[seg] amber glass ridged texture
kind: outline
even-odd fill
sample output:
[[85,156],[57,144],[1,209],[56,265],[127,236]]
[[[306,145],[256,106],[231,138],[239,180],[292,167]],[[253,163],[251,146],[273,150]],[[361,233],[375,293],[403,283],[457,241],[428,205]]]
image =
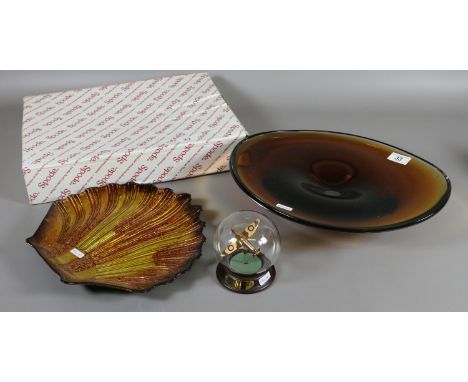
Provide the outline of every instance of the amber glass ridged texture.
[[172,281],[177,276],[190,268],[192,261],[201,255],[201,248],[205,239],[202,233],[204,223],[199,220],[200,207],[191,205],[190,194],[175,194],[171,189],[157,187],[153,185],[141,185],[131,183],[123,185],[112,184],[99,188],[90,188],[81,193],[53,203],[41,225],[33,236],[27,240],[64,282],[106,286],[131,291],[146,291],[154,286]]
[[[420,157],[401,149],[375,140],[348,134],[323,131],[305,130],[301,131],[276,131],[257,134],[246,138],[237,145],[232,154],[230,163],[233,176],[240,187],[255,200],[272,211],[297,222],[327,228],[357,232],[381,231],[398,228],[418,223],[434,215],[444,206],[450,195],[450,181],[440,169]],[[387,159],[393,153],[412,158],[406,165]]]

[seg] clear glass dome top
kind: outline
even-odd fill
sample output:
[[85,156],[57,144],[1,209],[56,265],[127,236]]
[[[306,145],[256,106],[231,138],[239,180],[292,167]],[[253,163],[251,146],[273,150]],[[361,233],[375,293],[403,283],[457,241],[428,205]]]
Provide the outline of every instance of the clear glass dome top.
[[228,267],[231,271],[241,275],[251,275],[263,272],[269,268],[277,261],[280,251],[280,237],[277,229],[273,222],[264,215],[253,211],[240,211],[232,214],[227,217],[220,223],[215,232],[213,242],[216,255],[218,262]]

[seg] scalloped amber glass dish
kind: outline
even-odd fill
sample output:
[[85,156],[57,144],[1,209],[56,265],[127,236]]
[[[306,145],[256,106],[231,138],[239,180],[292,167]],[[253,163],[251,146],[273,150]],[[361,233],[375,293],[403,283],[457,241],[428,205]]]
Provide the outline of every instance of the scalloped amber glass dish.
[[282,216],[300,223],[343,231],[362,232],[384,231],[416,224],[429,218],[438,212],[449,199],[451,187],[448,177],[437,167],[412,153],[384,143],[355,135],[324,131],[304,130],[300,131],[272,131],[249,136],[238,144],[231,155],[230,168],[235,181],[246,193],[261,205]]
[[201,255],[201,248],[205,239],[202,233],[204,223],[199,220],[200,207],[191,205],[190,194],[175,194],[171,189],[130,183],[124,185],[112,184],[99,188],[89,188],[79,194],[70,196],[63,200],[54,202],[35,234],[27,240],[64,282],[103,286],[134,292],[146,291],[157,285],[168,283],[190,268],[193,261]]

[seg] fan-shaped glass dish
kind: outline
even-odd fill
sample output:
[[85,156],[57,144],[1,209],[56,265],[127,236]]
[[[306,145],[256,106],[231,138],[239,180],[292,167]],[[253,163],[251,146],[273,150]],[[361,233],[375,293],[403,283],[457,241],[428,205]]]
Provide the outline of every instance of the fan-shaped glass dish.
[[282,216],[300,223],[332,229],[356,232],[382,231],[404,227],[422,222],[437,213],[446,203],[450,195],[450,181],[443,171],[427,161],[402,149],[372,139],[349,134],[324,131],[304,130],[300,131],[272,131],[249,136],[239,143],[232,152],[230,164],[232,174],[237,184],[251,197],[261,205]]
[[205,238],[202,233],[204,223],[199,220],[200,207],[191,205],[190,194],[175,194],[171,189],[130,183],[125,185],[111,184],[98,188],[90,188],[77,195],[72,195],[63,200],[54,202],[35,234],[27,240],[54,271],[58,273],[64,282],[104,286],[134,292],[146,291],[157,285],[168,283],[190,268],[193,261],[201,255],[201,248]]

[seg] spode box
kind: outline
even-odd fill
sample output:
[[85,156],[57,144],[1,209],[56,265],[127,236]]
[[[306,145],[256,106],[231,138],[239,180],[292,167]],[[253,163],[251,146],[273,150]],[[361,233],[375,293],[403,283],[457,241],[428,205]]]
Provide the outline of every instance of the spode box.
[[131,181],[139,183],[156,183],[228,170],[229,157],[233,147],[248,134],[226,103],[211,79],[206,73],[191,74],[160,78],[28,97],[24,98],[22,135],[23,171],[30,203],[35,204],[53,201],[81,191],[88,187],[101,186],[110,183],[125,183]]

